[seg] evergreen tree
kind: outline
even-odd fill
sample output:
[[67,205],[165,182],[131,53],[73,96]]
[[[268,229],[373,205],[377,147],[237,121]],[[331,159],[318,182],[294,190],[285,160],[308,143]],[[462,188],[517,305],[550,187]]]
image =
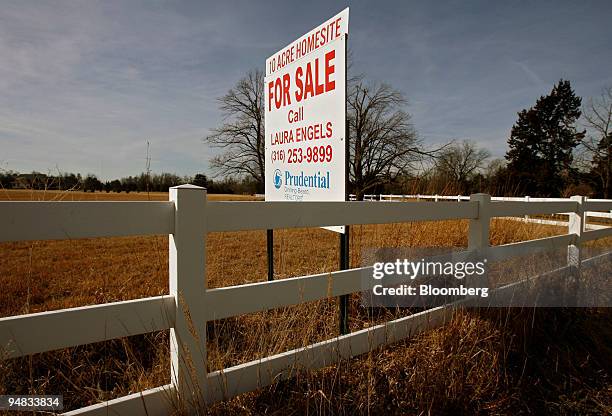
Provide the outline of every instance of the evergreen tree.
[[560,196],[575,172],[571,166],[573,159],[572,150],[581,142],[585,133],[576,131],[575,124],[580,115],[581,98],[575,95],[568,80],[561,80],[553,88],[549,95],[540,97],[534,106],[528,110],[523,110],[518,114],[519,118],[512,128],[508,143],[510,148],[507,153],[509,179],[513,180],[520,192],[536,196]]
[[206,188],[208,185],[208,179],[206,175],[198,173],[194,177],[192,182],[194,185]]

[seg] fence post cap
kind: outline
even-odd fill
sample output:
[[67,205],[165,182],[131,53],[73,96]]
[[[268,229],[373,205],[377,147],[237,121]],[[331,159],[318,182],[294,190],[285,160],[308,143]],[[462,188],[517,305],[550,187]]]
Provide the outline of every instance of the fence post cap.
[[180,185],[169,188],[172,189],[182,189],[201,190],[206,190],[206,188],[190,184],[182,184],[184,185]]

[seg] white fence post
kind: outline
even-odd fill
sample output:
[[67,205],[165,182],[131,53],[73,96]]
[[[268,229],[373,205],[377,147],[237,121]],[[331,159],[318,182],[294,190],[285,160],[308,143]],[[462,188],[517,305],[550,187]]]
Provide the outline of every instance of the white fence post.
[[575,243],[568,245],[567,260],[570,271],[570,281],[568,287],[569,290],[575,292],[569,297],[575,299],[579,286],[582,256],[581,249],[581,241],[582,235],[585,229],[586,217],[583,204],[587,199],[583,196],[572,196],[571,199],[579,204],[576,211],[569,214],[568,233],[576,235]]
[[205,398],[206,380],[207,373],[205,296],[206,282],[205,270],[206,258],[206,189],[192,185],[182,185],[170,188],[170,199],[175,205],[175,231],[169,238],[169,284],[170,294],[175,296],[176,308],[176,322],[170,333],[171,379],[179,396],[179,404],[191,410],[202,406]]
[[489,235],[491,212],[491,196],[487,194],[470,194],[470,201],[474,201],[478,202],[478,219],[470,219],[468,235],[468,249],[478,251],[479,256],[486,256],[486,252],[489,245]]
[[437,202],[439,201],[439,195],[437,194],[435,195],[434,196],[434,201]]
[[[530,196],[525,196],[524,199],[525,197],[525,202],[529,202],[530,200]],[[529,215],[525,215],[524,217],[525,219],[529,219]]]

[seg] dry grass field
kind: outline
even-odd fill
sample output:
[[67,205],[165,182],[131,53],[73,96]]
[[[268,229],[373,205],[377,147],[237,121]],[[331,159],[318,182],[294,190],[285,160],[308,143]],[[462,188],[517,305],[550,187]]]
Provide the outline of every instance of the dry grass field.
[[[149,200],[156,201],[168,201],[168,193],[162,192],[133,192],[129,193],[101,192],[65,191],[49,190],[43,191],[23,189],[0,189],[0,201],[5,201],[9,200],[22,201],[36,200],[45,201],[145,201]],[[256,200],[259,198],[249,195],[217,194],[211,194],[208,199],[213,200],[238,201]]]
[[[246,394],[203,411],[212,414],[461,414],[612,414],[612,314],[607,310],[524,310],[463,311],[447,326],[355,359],[314,372],[296,372],[296,377],[257,392]],[[0,316],[5,316],[160,295],[168,292],[168,236],[0,243]],[[0,361],[0,394],[34,393],[63,394],[66,409],[73,409],[169,382],[168,333],[162,332],[36,355],[20,359]],[[337,334],[337,299],[326,300],[214,322],[208,326],[209,370],[214,370],[326,339]],[[266,231],[246,232],[212,233],[207,237],[207,276],[209,288],[266,280]],[[377,247],[463,247],[467,245],[467,221],[442,221],[353,227],[351,235],[351,266],[360,266],[362,249]],[[275,269],[277,278],[337,270],[338,235],[319,229],[276,230],[275,235]],[[0,200],[168,200],[166,194],[1,191]],[[564,233],[561,228],[494,219],[491,229],[491,242],[495,245]],[[355,294],[351,299],[351,331],[408,311],[388,311],[368,316]],[[253,199],[248,197],[209,195],[209,199]],[[597,244],[612,248],[610,239]]]

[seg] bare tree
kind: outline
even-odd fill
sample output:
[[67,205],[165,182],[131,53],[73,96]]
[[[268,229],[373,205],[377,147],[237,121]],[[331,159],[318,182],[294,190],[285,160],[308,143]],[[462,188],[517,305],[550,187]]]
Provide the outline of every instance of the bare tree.
[[589,133],[583,144],[591,157],[592,171],[598,178],[604,198],[608,198],[612,193],[612,87],[606,87],[598,99],[590,99],[584,111],[584,123]]
[[347,103],[350,145],[349,175],[351,184],[358,200],[363,199],[364,193],[377,186],[394,180],[397,176],[409,170],[413,165],[432,153],[423,149],[411,121],[410,115],[404,110],[406,101],[402,93],[385,84],[370,88],[362,79],[356,79],[350,86]]
[[449,146],[441,152],[436,161],[436,168],[439,174],[445,177],[464,190],[467,188],[470,177],[480,169],[484,167],[484,163],[491,155],[489,151],[482,148],[478,148],[472,141],[465,140],[460,143],[455,143]]
[[[406,102],[401,93],[385,84],[369,89],[360,77],[350,79],[350,87],[347,98],[350,135],[350,182],[359,199],[368,190],[392,180],[398,175],[405,172],[414,163],[431,154],[423,149],[411,124],[409,114],[403,110]],[[211,164],[217,175],[249,175],[263,188],[265,172],[264,101],[264,73],[258,70],[253,70],[225,95],[219,99],[220,108],[224,114],[224,123],[213,131],[204,140],[214,147],[222,149],[222,153],[212,159]]]
[[224,123],[219,127],[213,130],[205,139],[211,146],[222,149],[222,153],[212,159],[211,166],[217,175],[246,175],[252,177],[263,190],[265,170],[264,137],[264,74],[261,70],[252,70],[242,79],[225,95],[219,98],[220,108],[224,115]]

